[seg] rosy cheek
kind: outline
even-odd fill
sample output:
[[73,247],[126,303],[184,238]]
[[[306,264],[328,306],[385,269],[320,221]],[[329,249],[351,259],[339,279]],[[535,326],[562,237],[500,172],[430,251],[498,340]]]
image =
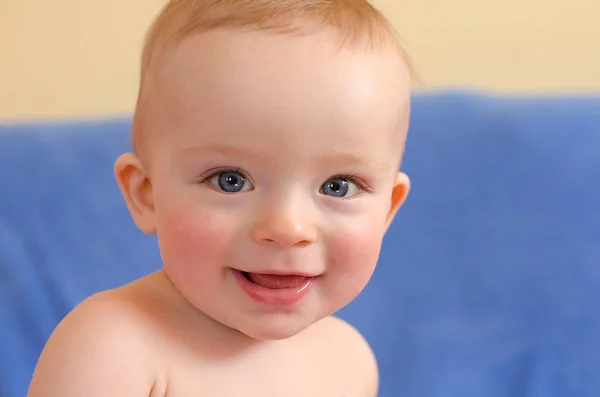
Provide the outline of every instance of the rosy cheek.
[[380,247],[380,239],[376,229],[365,227],[358,228],[346,228],[342,233],[341,229],[330,241],[328,249],[328,277],[334,281],[324,284],[323,294],[332,302],[346,303],[355,298],[367,284],[373,274],[379,253]]
[[338,271],[348,274],[348,276],[362,278],[370,276],[374,268],[379,254],[381,242],[381,236],[380,228],[368,224],[363,227],[348,228],[336,234],[335,242],[331,247],[330,254],[333,255],[333,262]]
[[162,254],[166,265],[171,263],[181,266],[195,266],[204,261],[210,261],[211,257],[218,256],[226,244],[227,236],[223,223],[208,211],[197,211],[193,213],[175,210],[168,213],[162,214],[159,221],[158,236]]

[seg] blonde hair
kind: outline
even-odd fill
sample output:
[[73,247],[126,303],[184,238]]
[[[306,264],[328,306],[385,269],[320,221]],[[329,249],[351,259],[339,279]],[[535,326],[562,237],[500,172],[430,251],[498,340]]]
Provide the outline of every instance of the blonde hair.
[[142,56],[140,85],[133,126],[133,142],[134,150],[139,151],[144,136],[146,87],[149,74],[156,65],[173,47],[190,35],[219,28],[248,28],[286,34],[298,34],[309,33],[321,28],[332,28],[339,32],[340,46],[364,44],[375,47],[385,44],[394,44],[404,57],[410,67],[408,58],[403,50],[389,21],[373,6],[366,0],[170,0],[162,10],[151,26],[147,36]]

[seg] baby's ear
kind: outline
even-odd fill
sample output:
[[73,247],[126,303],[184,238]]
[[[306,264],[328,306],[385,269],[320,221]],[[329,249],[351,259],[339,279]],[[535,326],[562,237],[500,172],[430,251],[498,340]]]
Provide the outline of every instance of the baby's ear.
[[391,196],[391,202],[390,208],[386,222],[386,231],[392,222],[398,210],[402,205],[405,201],[407,197],[410,190],[410,179],[405,173],[399,172],[396,176]]
[[134,221],[140,230],[151,235],[156,232],[156,226],[151,182],[138,156],[133,153],[125,153],[118,158],[115,164],[114,169],[115,176],[127,206]]

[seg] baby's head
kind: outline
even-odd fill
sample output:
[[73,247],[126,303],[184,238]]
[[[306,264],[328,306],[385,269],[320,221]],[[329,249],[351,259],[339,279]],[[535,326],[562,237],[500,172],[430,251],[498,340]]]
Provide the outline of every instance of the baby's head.
[[384,233],[409,191],[409,177],[398,172],[407,132],[410,106],[410,68],[390,25],[366,0],[173,0],[166,6],[151,29],[143,56],[141,87],[135,115],[133,137],[135,152],[122,155],[114,166],[117,178],[136,225],[146,233],[157,233],[165,271],[178,293],[217,325],[231,328],[257,339],[286,339],[350,302],[366,285],[375,267]]

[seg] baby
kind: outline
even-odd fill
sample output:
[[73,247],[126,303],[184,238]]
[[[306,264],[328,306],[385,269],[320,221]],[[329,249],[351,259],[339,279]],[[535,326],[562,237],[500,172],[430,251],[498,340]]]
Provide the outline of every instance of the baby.
[[116,178],[134,222],[145,233],[156,234],[164,266],[161,270],[126,286],[97,294],[85,300],[61,322],[46,345],[33,376],[28,397],[198,397],[202,396],[279,397],[376,397],[379,379],[375,356],[363,337],[346,322],[331,316],[354,299],[366,285],[376,266],[383,236],[409,191],[409,178],[399,171],[409,120],[411,73],[406,57],[386,20],[365,0],[172,0],[167,4],[150,31],[142,59],[142,76],[133,129],[134,152],[123,154],[114,165]]

